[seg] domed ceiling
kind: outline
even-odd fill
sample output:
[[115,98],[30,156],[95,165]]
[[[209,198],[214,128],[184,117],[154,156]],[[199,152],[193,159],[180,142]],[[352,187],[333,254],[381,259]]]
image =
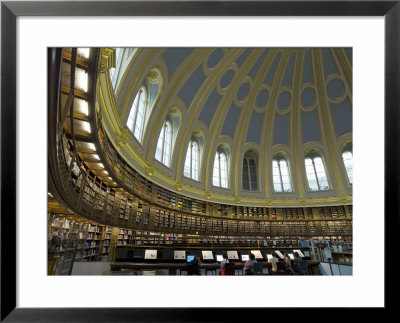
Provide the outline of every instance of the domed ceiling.
[[[352,203],[352,175],[347,173],[343,153],[352,149],[352,48],[123,48],[125,49],[102,49],[103,56],[107,54],[115,67],[100,72],[97,99],[98,108],[102,113],[103,126],[121,155],[140,173],[160,186],[190,197],[217,202],[253,206],[278,205],[318,205]],[[166,162],[163,149],[165,145],[171,149]],[[286,162],[285,169],[276,166],[282,159]],[[142,134],[135,126],[142,119]],[[320,179],[321,165],[325,171],[325,179]],[[170,134],[170,144],[166,144],[165,133]],[[315,171],[314,181],[306,173]],[[190,156],[192,147],[199,157]],[[137,105],[139,101],[143,101],[143,112]],[[306,158],[312,159],[312,165],[307,164]],[[215,166],[224,158],[224,164]],[[320,157],[320,167],[315,157]]]

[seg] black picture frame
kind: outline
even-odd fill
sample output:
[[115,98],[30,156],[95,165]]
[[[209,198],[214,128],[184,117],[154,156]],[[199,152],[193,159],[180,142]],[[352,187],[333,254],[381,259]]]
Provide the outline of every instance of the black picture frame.
[[[126,322],[130,321],[139,322],[185,322],[206,320],[203,308],[179,308],[179,299],[176,308],[102,308],[17,308],[16,273],[17,269],[16,262],[16,167],[17,163],[16,148],[16,56],[16,20],[18,16],[384,16],[385,22],[385,201],[385,311],[395,307],[389,296],[390,286],[398,286],[398,273],[394,272],[395,265],[389,258],[396,253],[393,239],[399,232],[399,146],[400,60],[400,1],[319,1],[262,1],[103,1],[99,2],[87,1],[64,1],[2,1],[1,6],[1,252],[1,322]],[[237,317],[239,309],[218,308],[208,310],[207,317],[215,322]],[[261,309],[252,309],[252,319],[269,314],[265,311],[260,314]],[[371,258],[371,266],[384,265]],[[239,292],[238,297],[244,297]]]

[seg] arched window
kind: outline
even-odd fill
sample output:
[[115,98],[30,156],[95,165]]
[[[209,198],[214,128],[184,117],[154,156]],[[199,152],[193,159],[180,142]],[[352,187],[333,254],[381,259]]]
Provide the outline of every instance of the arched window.
[[163,163],[165,165],[169,167],[170,163],[172,148],[172,134],[173,134],[171,122],[167,119],[163,124],[158,141],[157,145],[155,158],[159,161]]
[[350,185],[352,185],[352,181],[353,165],[353,157],[351,149],[347,148],[346,150],[346,147],[342,154],[343,161],[345,166],[349,182],[350,182]]
[[128,129],[133,133],[137,140],[141,142],[144,130],[144,125],[145,115],[147,103],[147,93],[146,89],[143,85],[139,90],[133,102],[131,110],[128,117],[127,124]]
[[131,61],[136,54],[139,50],[139,48],[115,48],[115,63],[116,63],[115,67],[111,67],[109,70],[110,77],[113,90],[116,91]]
[[110,71],[110,76],[114,90],[115,90],[116,80],[118,76],[119,73],[118,74],[117,70],[119,71],[120,69],[122,55],[121,55],[123,51],[123,48],[116,48],[115,56],[116,58],[116,67],[114,67],[110,68],[109,73]]
[[213,176],[213,185],[219,187],[228,188],[228,158],[226,152],[225,152],[221,150],[217,150],[215,157],[214,163]]
[[200,157],[200,148],[199,144],[195,139],[191,139],[188,146],[187,152],[184,169],[184,176],[191,178],[195,180],[199,180]]
[[255,155],[251,153],[246,153],[243,160],[242,184],[242,186],[244,191],[258,191],[257,174],[257,159]]
[[287,160],[282,156],[278,156],[273,159],[272,163],[273,173],[273,177],[274,191],[277,192],[292,192],[291,178],[290,177],[289,166]]
[[139,142],[143,142],[143,137],[148,120],[152,110],[156,103],[157,99],[160,95],[160,92],[162,80],[161,76],[156,68],[152,68],[149,72],[146,79],[144,80],[133,101],[131,109],[129,113],[127,121],[127,125],[128,129],[132,132],[134,136]]
[[329,185],[324,165],[323,159],[319,155],[315,154],[309,154],[305,159],[306,174],[308,180],[309,188],[311,191],[324,190],[329,190]]

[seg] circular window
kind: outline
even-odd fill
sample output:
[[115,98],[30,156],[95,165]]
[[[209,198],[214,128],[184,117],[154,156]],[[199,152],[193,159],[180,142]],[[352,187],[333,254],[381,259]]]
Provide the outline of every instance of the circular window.
[[231,82],[234,76],[234,71],[232,70],[228,70],[223,76],[221,80],[221,86],[222,88],[226,88]]
[[257,97],[257,101],[256,101],[258,108],[260,108],[264,107],[268,99],[268,97],[269,95],[267,90],[265,89],[260,91]]
[[336,99],[342,96],[344,91],[344,89],[343,85],[341,81],[337,79],[334,79],[330,81],[328,85],[328,92],[331,97],[331,98]]
[[243,100],[247,95],[249,91],[250,87],[248,83],[245,83],[241,85],[238,91],[237,97],[239,101]]
[[216,49],[210,56],[207,63],[208,67],[211,68],[217,65],[223,56],[223,50],[219,48],[220,49]]
[[314,95],[314,90],[310,88],[308,88],[304,90],[302,94],[302,102],[303,106],[307,108],[307,107],[311,107],[314,103],[315,96]]
[[281,93],[278,100],[278,107],[282,110],[286,109],[289,105],[290,101],[290,96],[289,92],[285,91],[286,92]]

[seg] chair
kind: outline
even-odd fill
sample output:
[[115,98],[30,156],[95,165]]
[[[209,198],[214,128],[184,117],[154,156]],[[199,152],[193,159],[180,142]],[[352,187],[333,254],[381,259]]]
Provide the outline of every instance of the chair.
[[216,275],[216,269],[215,268],[209,269],[211,268],[207,268],[206,270],[205,268],[205,275],[208,275],[208,272],[210,272],[213,274],[211,275]]
[[234,263],[227,263],[225,266],[225,275],[235,275],[235,267]]
[[299,264],[301,271],[302,269],[303,275],[305,275],[309,274],[308,267],[308,262],[310,261],[306,260],[301,260],[300,259]]
[[197,265],[188,265],[188,267],[187,271],[188,275],[201,275],[199,268],[199,266]]
[[179,268],[179,275],[188,275],[188,268],[190,265],[188,262],[186,265],[186,268]]
[[257,262],[253,264],[254,271],[254,275],[263,275],[263,271],[264,263],[262,262]]
[[286,269],[286,265],[284,261],[278,261],[277,264],[277,275],[285,275]]
[[293,270],[296,275],[304,275],[304,273],[302,269],[299,264],[299,261],[297,260],[295,260],[291,262],[291,266]]

